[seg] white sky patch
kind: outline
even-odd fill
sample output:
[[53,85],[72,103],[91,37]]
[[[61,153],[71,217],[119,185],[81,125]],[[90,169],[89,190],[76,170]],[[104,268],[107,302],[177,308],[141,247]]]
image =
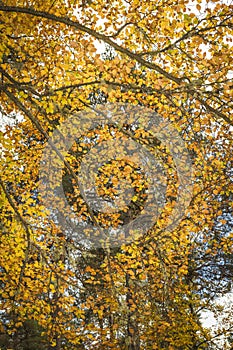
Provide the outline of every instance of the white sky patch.
[[[219,349],[224,347],[225,344],[230,350],[230,345],[226,339],[226,335],[222,334],[221,330],[225,329],[229,330],[229,334],[233,332],[233,326],[232,322],[233,316],[233,291],[221,297],[215,299],[214,304],[217,310],[219,305],[223,309],[215,312],[208,311],[202,312],[201,321],[204,327],[210,329],[212,336],[213,336],[213,341]],[[216,334],[220,334],[220,336],[215,338],[214,337]]]
[[4,132],[5,130],[6,125],[12,126],[22,121],[23,121],[24,117],[19,113],[17,113],[13,112],[8,115],[3,115],[0,111],[0,131]]
[[101,42],[97,40],[96,39],[95,44],[97,50],[97,54],[102,54],[106,51],[106,47],[105,43]]

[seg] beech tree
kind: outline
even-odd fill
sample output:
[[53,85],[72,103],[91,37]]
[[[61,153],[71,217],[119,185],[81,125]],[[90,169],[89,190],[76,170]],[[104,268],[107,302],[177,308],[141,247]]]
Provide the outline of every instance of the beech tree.
[[[2,349],[32,349],[32,344],[38,349],[123,349],[127,350],[152,349],[186,350],[191,349],[230,349],[232,332],[231,309],[214,333],[203,326],[201,319],[203,311],[222,312],[216,306],[215,299],[231,291],[232,275],[232,125],[232,29],[233,5],[218,1],[175,1],[129,0],[104,2],[99,0],[88,1],[52,0],[46,1],[10,0],[0,2],[0,81],[1,145],[1,167],[0,312],[0,345]],[[115,200],[118,204],[118,210],[100,210],[98,202],[85,200],[89,194],[80,185],[80,172],[83,166],[90,178],[83,176],[82,185],[94,180],[96,194],[111,206]],[[145,228],[143,232],[130,229],[126,232],[124,228],[143,214],[149,199],[153,209],[158,215],[152,226],[147,229],[145,217],[141,220]],[[61,184],[72,214],[68,216],[57,186],[55,169],[59,164]],[[93,227],[93,231],[73,232],[70,223],[72,219],[82,223],[83,227]],[[110,237],[97,234],[110,231],[110,227],[119,234],[114,244]],[[143,163],[146,163],[156,181],[150,183]],[[158,184],[159,193],[154,197],[150,188]],[[45,200],[57,196],[51,209]],[[70,137],[67,150],[62,146],[64,137]],[[111,145],[109,160],[106,156],[105,144]],[[129,145],[130,156],[125,156],[124,144]],[[129,189],[129,199],[127,203],[121,200]],[[179,204],[180,193],[189,199]],[[157,135],[153,131],[153,124],[160,120],[157,125]],[[184,162],[183,144],[188,151]],[[113,157],[116,148],[122,157]],[[48,164],[44,156],[51,150]],[[178,171],[177,164],[183,164],[182,171]],[[143,149],[143,157],[136,150]],[[154,208],[154,199],[159,202]]]

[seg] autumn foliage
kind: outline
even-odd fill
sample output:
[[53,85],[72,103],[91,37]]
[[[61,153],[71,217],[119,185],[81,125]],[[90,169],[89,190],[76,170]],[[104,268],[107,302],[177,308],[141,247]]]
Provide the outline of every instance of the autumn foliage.
[[[202,313],[207,310],[220,312],[215,303],[216,298],[231,291],[232,271],[232,209],[233,205],[232,140],[233,120],[232,116],[233,12],[232,4],[220,1],[125,0],[104,2],[99,0],[41,0],[0,0],[0,75],[1,164],[0,193],[1,206],[0,247],[0,349],[72,350],[77,349],[162,350],[231,349],[232,323],[229,309],[215,333],[204,327],[201,320]],[[130,115],[127,123],[119,124],[117,117],[112,124],[97,126],[76,138],[63,160],[62,180],[65,196],[76,217],[99,228],[120,227],[136,218],[143,211],[150,185],[145,172],[136,165],[135,159],[111,159],[98,168],[95,180],[98,195],[110,203],[117,198],[120,183],[133,190],[130,202],[110,214],[90,208],[78,186],[80,165],[92,148],[112,140],[119,139],[119,149],[122,142],[129,138],[149,152],[163,164],[167,178],[165,208],[149,230],[128,241],[112,245],[108,239],[98,241],[98,245],[78,239],[67,231],[59,224],[67,215],[58,199],[56,212],[51,214],[42,197],[41,188],[46,185],[41,162],[44,151],[49,144],[58,155],[57,147],[49,143],[55,131],[67,124],[72,116],[95,116],[96,111],[121,104],[136,108],[146,108],[170,125],[179,133],[189,154],[190,197],[181,220],[169,230],[167,221],[177,202],[178,184],[174,158],[163,142]],[[96,152],[96,163],[101,162]],[[173,152],[180,156],[179,148]]]

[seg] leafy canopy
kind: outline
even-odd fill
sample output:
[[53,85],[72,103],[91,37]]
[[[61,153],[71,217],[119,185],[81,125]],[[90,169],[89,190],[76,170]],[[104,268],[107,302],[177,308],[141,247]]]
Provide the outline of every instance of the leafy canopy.
[[[230,349],[231,320],[226,316],[216,334],[211,334],[200,322],[201,310],[217,309],[213,303],[216,297],[231,290],[232,254],[232,56],[232,6],[219,1],[168,1],[129,0],[104,2],[99,0],[35,1],[8,0],[0,2],[0,91],[1,97],[0,110],[3,123],[1,134],[2,151],[1,164],[1,217],[0,263],[1,304],[0,343],[2,348],[26,349],[31,340],[42,349],[187,349],[210,349],[224,335],[220,348]],[[141,212],[147,197],[149,185],[145,174],[133,161],[111,160],[99,168],[96,178],[97,194],[110,201],[117,198],[119,181],[133,189],[132,201],[119,211],[109,214],[91,211],[80,192],[76,182],[81,161],[92,147],[110,139],[131,137],[163,162],[167,176],[166,208],[152,229],[130,243],[113,248],[106,243],[97,249],[78,242],[62,230],[43,203],[38,188],[42,154],[55,129],[76,113],[90,111],[94,108],[109,103],[122,103],[149,108],[171,124],[181,135],[192,159],[193,175],[192,199],[181,222],[170,233],[164,228],[177,197],[177,176],[172,157],[166,147],[141,125],[121,125],[117,124],[91,129],[73,144],[66,156],[63,169],[63,186],[68,202],[78,217],[103,227],[116,227],[131,220]],[[30,334],[26,345],[25,334]]]

